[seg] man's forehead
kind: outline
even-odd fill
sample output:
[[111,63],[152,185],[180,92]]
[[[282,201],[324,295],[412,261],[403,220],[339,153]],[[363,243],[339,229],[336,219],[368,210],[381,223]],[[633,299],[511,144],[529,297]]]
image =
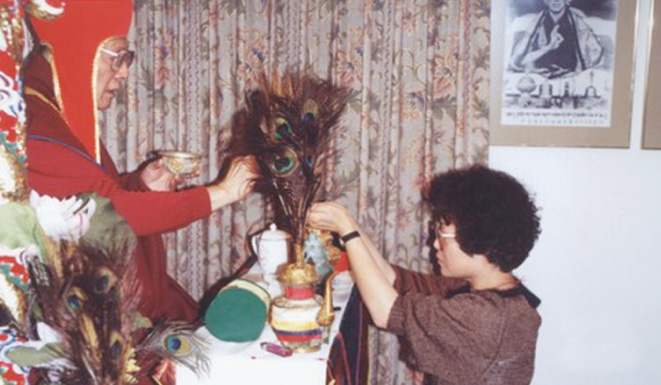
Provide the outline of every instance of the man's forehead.
[[128,48],[129,42],[128,44],[128,39],[125,37],[114,37],[107,40],[106,41],[103,45],[104,48],[114,50],[119,50]]

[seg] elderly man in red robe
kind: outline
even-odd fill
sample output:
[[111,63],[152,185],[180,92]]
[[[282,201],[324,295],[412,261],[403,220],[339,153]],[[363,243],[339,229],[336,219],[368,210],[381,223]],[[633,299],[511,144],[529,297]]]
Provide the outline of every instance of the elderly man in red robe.
[[167,275],[165,251],[161,237],[162,233],[175,230],[210,215],[212,211],[242,199],[250,192],[255,176],[251,157],[234,159],[227,175],[222,181],[181,191],[173,191],[174,176],[165,171],[158,160],[135,172],[121,175],[99,139],[96,116],[97,111],[108,108],[117,93],[123,86],[133,59],[126,37],[131,21],[132,5],[130,0],[102,0],[96,1],[68,0],[62,17],[49,21],[31,20],[40,41],[24,71],[28,126],[27,150],[29,159],[28,177],[30,186],[39,193],[61,198],[80,193],[92,192],[111,200],[116,211],[124,218],[138,237],[138,244],[134,255],[141,287],[140,312],[152,319],[193,321],[197,317],[198,305],[183,288]]

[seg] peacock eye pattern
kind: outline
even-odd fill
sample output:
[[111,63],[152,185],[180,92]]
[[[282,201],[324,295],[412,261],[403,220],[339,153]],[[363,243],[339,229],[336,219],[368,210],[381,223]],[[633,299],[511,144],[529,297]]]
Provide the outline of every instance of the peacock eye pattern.
[[174,351],[178,351],[181,347],[181,341],[179,338],[175,337],[171,337],[168,341],[168,349]]
[[302,121],[305,124],[313,124],[318,114],[318,107],[315,101],[311,99],[307,99],[303,106],[303,110]]
[[70,310],[74,313],[78,313],[84,305],[87,298],[80,288],[76,287],[72,287],[69,292],[66,296],[66,302]]
[[103,267],[96,273],[93,285],[93,289],[96,294],[106,294],[110,292],[114,287],[117,281],[115,274],[108,268]]
[[74,295],[70,295],[68,299],[68,303],[71,310],[77,311],[79,310],[81,306],[81,302],[82,302],[80,298]]
[[290,157],[284,156],[286,157],[279,158],[275,160],[274,166],[277,172],[280,173],[285,173],[289,171],[290,171],[293,166],[294,162],[293,161]]
[[110,340],[109,355],[112,360],[117,360],[122,357],[124,343],[122,338],[117,332],[113,332]]
[[315,117],[311,112],[310,114],[309,112],[304,114],[302,120],[304,124],[310,124],[314,122]]
[[292,135],[292,130],[291,126],[287,120],[281,117],[278,117],[275,122],[275,139],[280,140],[291,137]]
[[279,155],[276,155],[272,161],[270,166],[271,170],[280,176],[286,176],[291,174],[297,167],[297,159],[295,153],[290,149],[286,149],[284,153]]
[[170,335],[165,340],[165,347],[167,350],[169,352],[176,355],[185,355],[191,353],[191,345],[185,336],[179,335]]

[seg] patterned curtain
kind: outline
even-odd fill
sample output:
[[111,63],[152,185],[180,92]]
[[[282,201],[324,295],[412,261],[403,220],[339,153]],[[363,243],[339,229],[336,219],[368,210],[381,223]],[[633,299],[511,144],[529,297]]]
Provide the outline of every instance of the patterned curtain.
[[[180,149],[204,154],[201,176],[190,184],[204,183],[216,177],[223,158],[222,149],[229,139],[232,114],[242,105],[244,92],[253,86],[260,71],[306,70],[353,89],[353,97],[343,118],[341,132],[336,141],[337,154],[330,165],[326,185],[329,197],[347,205],[390,261],[417,270],[427,271],[426,222],[429,216],[421,203],[420,189],[437,172],[472,163],[486,163],[488,152],[489,42],[490,0],[136,0],[132,44],[138,54],[126,92],[115,106],[104,115],[105,142],[121,170],[134,170],[153,149]],[[266,226],[269,214],[261,197],[254,195],[244,202],[214,213],[211,217],[166,237],[169,271],[197,299],[217,280],[234,272],[247,258],[246,234]],[[373,331],[369,340],[373,354],[371,377],[372,384],[413,384],[418,377],[397,360],[397,340],[385,333]]]

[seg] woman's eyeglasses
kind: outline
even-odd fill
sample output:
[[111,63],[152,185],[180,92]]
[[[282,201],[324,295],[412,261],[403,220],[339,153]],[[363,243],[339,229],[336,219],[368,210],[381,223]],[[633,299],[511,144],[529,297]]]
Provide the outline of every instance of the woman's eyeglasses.
[[457,234],[444,232],[441,229],[441,223],[438,221],[430,221],[429,225],[430,231],[433,231],[436,237],[441,239],[446,238],[455,238]]
[[103,48],[100,48],[100,51],[113,57],[111,65],[112,70],[117,71],[125,64],[130,67],[134,59],[135,55],[134,51],[124,49],[118,52],[117,52]]

